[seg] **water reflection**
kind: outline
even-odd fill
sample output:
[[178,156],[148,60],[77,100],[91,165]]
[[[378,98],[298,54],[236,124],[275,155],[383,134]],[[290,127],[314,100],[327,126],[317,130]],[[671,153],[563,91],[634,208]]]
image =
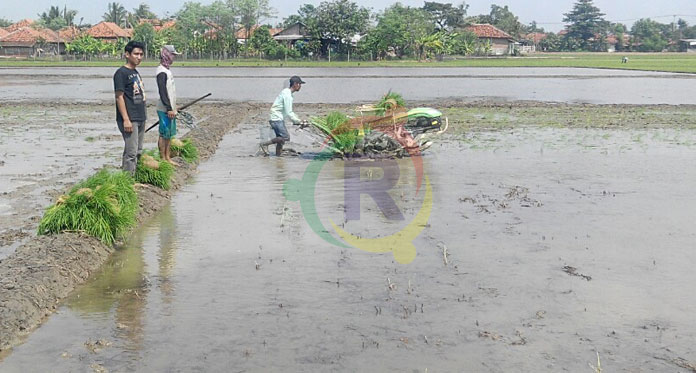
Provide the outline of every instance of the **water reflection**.
[[172,213],[171,206],[168,205],[160,214],[157,222],[159,227],[159,248],[158,259],[159,269],[158,282],[159,288],[162,294],[162,300],[164,305],[171,305],[175,294],[175,287],[172,278],[172,273],[176,263],[176,251],[177,247],[176,230],[177,224],[176,215]]
[[[144,346],[144,340],[148,299],[152,291],[157,289],[161,291],[163,307],[170,305],[175,296],[175,287],[172,280],[172,272],[175,266],[176,248],[176,219],[170,206],[166,206],[145,228],[135,231],[130,240],[116,250],[98,275],[70,297],[66,303],[69,308],[85,316],[109,315],[113,309],[114,337],[121,341],[124,352],[131,355],[123,360],[130,361],[139,359],[138,355]],[[158,273],[149,275],[144,252],[145,240],[152,236],[157,232],[158,242]],[[153,283],[150,278],[156,278],[156,288],[152,287]],[[170,313],[165,309],[165,313]]]

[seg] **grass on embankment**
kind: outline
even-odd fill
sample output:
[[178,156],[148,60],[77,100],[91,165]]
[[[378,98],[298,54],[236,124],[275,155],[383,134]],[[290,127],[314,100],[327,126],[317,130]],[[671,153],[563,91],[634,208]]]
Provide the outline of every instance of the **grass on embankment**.
[[[425,61],[421,62],[414,60],[368,61],[275,61],[248,59],[237,59],[220,61],[216,60],[177,60],[177,67],[362,67],[568,67],[601,68],[696,73],[696,55],[683,53],[622,53],[541,53],[520,57],[494,58],[471,58],[443,61]],[[123,64],[122,59],[83,61],[55,61],[47,59],[45,60],[0,60],[0,67],[65,67],[74,66],[117,67]],[[143,62],[141,66],[155,66],[160,62],[152,60]],[[629,60],[626,64],[620,62],[624,55],[628,56]]]

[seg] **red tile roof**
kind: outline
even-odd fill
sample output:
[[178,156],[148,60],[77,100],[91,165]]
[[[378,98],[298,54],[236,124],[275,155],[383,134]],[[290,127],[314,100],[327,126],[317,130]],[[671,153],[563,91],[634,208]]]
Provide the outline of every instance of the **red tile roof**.
[[40,40],[50,43],[60,43],[64,42],[57,33],[49,29],[42,29],[38,30],[30,27],[25,27],[0,38],[0,43],[4,46],[33,46]]
[[[235,34],[236,39],[240,39],[245,40],[247,35],[246,29],[242,27]],[[269,31],[270,35],[273,36],[283,30],[283,28],[270,28]],[[256,25],[252,26],[249,33],[249,37],[251,37],[256,30],[261,26],[259,25]]]
[[103,21],[98,24],[87,30],[87,34],[95,38],[104,38],[108,39],[125,38],[129,38],[130,34],[126,31],[114,23],[110,22]]
[[0,38],[1,38],[9,34],[9,32],[2,28],[0,28]]
[[161,29],[167,29],[176,26],[176,20],[170,20],[165,22],[164,22],[161,27]]
[[477,37],[482,38],[492,38],[509,39],[514,40],[514,38],[508,34],[492,25],[488,24],[473,24],[465,28],[467,30],[474,33]]
[[141,19],[138,24],[149,23],[154,26],[153,27],[155,31],[159,31],[163,29],[171,28],[171,27],[175,26],[176,22],[175,20],[169,20],[165,21],[157,19]]
[[534,44],[538,44],[538,43],[543,40],[548,36],[544,33],[530,33],[526,35],[525,34],[525,39],[532,41]]
[[[246,39],[247,37],[247,30],[245,27],[241,27],[240,29],[236,31],[235,35],[236,39]],[[251,37],[254,33],[260,26],[258,25],[254,25],[249,29],[248,36]]]
[[34,21],[30,19],[24,19],[20,21],[9,26],[5,28],[5,30],[11,33],[25,27],[29,27],[33,25]]
[[59,36],[63,39],[68,42],[72,41],[78,37],[80,36],[81,32],[77,27],[73,26],[68,26],[58,31]]

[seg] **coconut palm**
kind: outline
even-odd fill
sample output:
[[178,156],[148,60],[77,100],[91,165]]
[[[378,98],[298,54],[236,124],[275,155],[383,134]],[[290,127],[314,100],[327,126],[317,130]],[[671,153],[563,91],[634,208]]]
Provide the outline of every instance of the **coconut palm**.
[[63,14],[62,15],[65,20],[65,21],[68,26],[72,26],[74,24],[74,20],[78,12],[75,10],[69,10],[68,11],[67,6],[64,6]]
[[132,13],[138,20],[145,19],[156,19],[157,17],[150,9],[149,5],[145,3],[141,3],[137,8],[134,8]]
[[121,3],[113,2],[108,4],[108,10],[102,17],[104,21],[112,22],[118,24],[116,25],[125,26],[126,21],[128,13]]

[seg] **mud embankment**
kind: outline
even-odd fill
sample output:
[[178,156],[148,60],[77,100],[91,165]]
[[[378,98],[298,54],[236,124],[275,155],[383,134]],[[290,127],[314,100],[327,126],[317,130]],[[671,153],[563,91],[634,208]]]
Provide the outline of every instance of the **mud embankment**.
[[[0,262],[0,353],[9,349],[18,343],[47,317],[56,310],[61,299],[65,297],[78,285],[82,283],[106,261],[115,248],[104,244],[96,239],[79,232],[70,232],[57,235],[33,237],[8,257]],[[189,132],[185,137],[190,137],[198,148],[201,162],[208,159],[214,154],[223,136],[258,108],[252,105],[233,105],[215,111],[224,113],[213,118],[198,128]],[[138,222],[142,223],[165,205],[173,193],[183,185],[196,171],[196,164],[187,164],[179,159],[181,165],[173,178],[171,190],[165,191],[148,185],[136,184],[140,207]]]

